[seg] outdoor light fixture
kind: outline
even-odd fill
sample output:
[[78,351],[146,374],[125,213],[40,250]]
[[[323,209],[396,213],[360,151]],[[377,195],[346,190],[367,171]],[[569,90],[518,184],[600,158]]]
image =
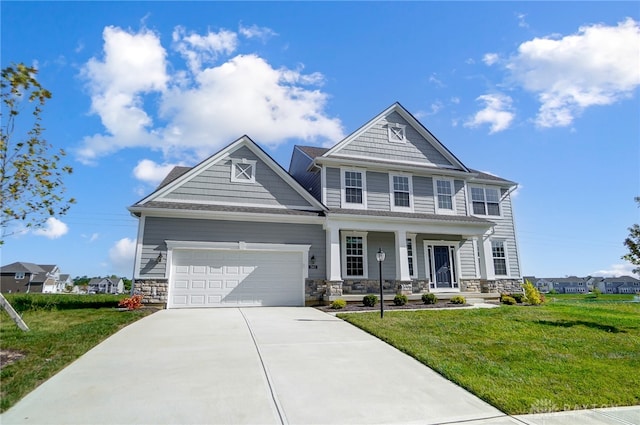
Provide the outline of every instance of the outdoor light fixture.
[[310,259],[310,263],[311,265],[315,265],[315,255],[312,255]]
[[383,318],[384,314],[384,302],[383,293],[382,270],[382,263],[385,259],[385,253],[379,248],[376,254],[376,260],[378,261],[379,267],[379,274],[380,296],[380,315],[381,319]]
[[162,253],[159,253],[156,259],[156,263],[161,263],[163,259],[163,257]]

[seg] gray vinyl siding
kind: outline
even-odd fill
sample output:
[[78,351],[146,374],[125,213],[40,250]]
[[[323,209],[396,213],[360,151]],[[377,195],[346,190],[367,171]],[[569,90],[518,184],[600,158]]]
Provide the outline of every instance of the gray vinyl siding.
[[380,247],[385,253],[385,258],[383,265],[382,275],[384,280],[396,280],[396,268],[395,270],[396,260],[395,235],[392,233],[384,232],[369,232],[367,235],[367,250],[368,272],[368,279],[374,280],[379,279],[379,266],[375,255]]
[[476,268],[476,256],[474,248],[473,240],[466,240],[459,246],[458,253],[460,263],[459,278],[475,278],[478,274]]
[[340,208],[341,204],[341,174],[340,169],[336,168],[328,167],[326,170],[326,201],[325,205],[331,208]]
[[467,206],[465,186],[463,181],[458,180],[454,180],[455,201],[456,207],[456,215],[467,216]]
[[433,187],[433,181],[431,177],[413,176],[414,207],[414,211],[418,213],[435,214],[434,192]]
[[507,195],[500,204],[502,215],[502,217],[489,217],[489,219],[495,223],[494,232],[491,238],[504,240],[506,245],[509,273],[510,277],[520,277],[521,273],[519,261],[519,254],[517,250],[517,246],[515,236],[515,230],[513,218],[512,205],[510,195]]
[[294,244],[310,244],[309,257],[315,256],[317,269],[309,269],[309,279],[324,279],[326,270],[325,263],[326,249],[325,251],[326,234],[321,225],[280,223],[262,223],[216,220],[146,217],[142,249],[140,276],[144,278],[165,278],[166,261],[156,264],[156,258],[161,252],[166,260],[166,248],[165,240],[216,242],[232,242]]
[[[158,200],[168,198],[186,201],[212,201],[218,203],[241,204],[258,204],[268,206],[298,206],[311,207],[310,203],[306,200],[274,171],[257,157],[248,147],[241,147],[226,158],[212,165],[209,169],[205,170]],[[255,183],[231,182],[232,159],[244,159],[257,161],[255,173]]]
[[[357,137],[335,155],[353,155],[376,159],[417,162],[432,166],[444,165],[445,166],[453,166],[434,146],[412,127],[408,122],[397,113],[393,112],[377,122],[368,130]],[[394,143],[388,141],[387,124],[394,123],[405,125],[406,143]]]
[[321,201],[321,175],[320,171],[312,172],[306,171],[312,161],[307,155],[294,148],[290,165],[289,172],[297,182],[314,196],[317,200]]
[[373,172],[366,172],[367,203],[367,209],[390,211],[390,198],[389,175],[385,173]]

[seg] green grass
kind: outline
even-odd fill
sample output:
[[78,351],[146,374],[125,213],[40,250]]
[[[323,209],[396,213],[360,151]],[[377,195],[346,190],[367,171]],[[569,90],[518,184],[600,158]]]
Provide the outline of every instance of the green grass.
[[632,405],[640,404],[640,303],[627,302],[633,297],[600,295],[597,299],[587,296],[565,296],[551,295],[544,306],[505,306],[495,309],[451,310],[428,310],[409,312],[389,312],[382,321],[377,313],[341,314],[340,317],[378,337],[410,355],[508,414],[524,414],[532,412]]
[[0,412],[5,411],[32,390],[113,333],[125,326],[150,313],[150,310],[120,311],[113,308],[96,309],[51,310],[39,309],[24,312],[22,316],[30,329],[29,333],[20,331],[4,310],[0,310],[0,349],[18,351],[26,356],[12,364],[2,367],[0,374]]

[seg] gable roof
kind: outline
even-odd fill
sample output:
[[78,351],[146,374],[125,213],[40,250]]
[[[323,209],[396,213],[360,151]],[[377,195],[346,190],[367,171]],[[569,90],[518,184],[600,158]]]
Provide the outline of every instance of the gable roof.
[[379,121],[392,113],[397,113],[405,120],[429,143],[445,158],[452,164],[465,172],[469,172],[468,168],[451,152],[421,123],[408,111],[398,102],[396,102],[370,120],[365,124],[325,152],[321,156],[325,158],[338,154],[343,149],[372,127]]
[[[303,198],[310,204],[312,208],[316,208],[322,211],[327,211],[326,207],[309,193],[285,170],[269,155],[248,136],[244,135],[216,153],[193,167],[175,167],[171,171],[154,192],[137,202],[131,207],[144,207],[153,202],[157,204],[156,200],[169,193],[176,188],[193,178],[213,165],[227,158],[229,155],[242,147],[246,147],[292,188],[295,192]],[[185,205],[190,204],[186,200]]]
[[12,273],[21,272],[34,274],[43,273],[46,271],[42,267],[34,263],[22,262],[15,262],[8,265],[2,266],[0,269],[0,273]]

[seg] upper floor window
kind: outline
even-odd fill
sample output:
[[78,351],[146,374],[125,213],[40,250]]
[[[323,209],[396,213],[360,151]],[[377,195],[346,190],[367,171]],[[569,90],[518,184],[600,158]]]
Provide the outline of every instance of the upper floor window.
[[498,188],[478,187],[471,187],[471,197],[473,213],[477,215],[483,215],[500,216],[500,194]]
[[25,273],[23,272],[16,272],[15,275],[15,279],[17,280],[24,279],[25,277]]
[[364,208],[366,203],[365,198],[366,188],[364,171],[347,170],[343,170],[343,188],[344,186],[342,202],[343,200],[343,207],[360,208]]
[[391,197],[391,204],[392,210],[411,210],[412,206],[412,186],[411,177],[406,175],[390,175]]
[[231,182],[254,183],[255,181],[256,160],[236,159],[232,159],[231,176]]
[[450,214],[454,212],[453,180],[437,179],[435,180],[436,206],[436,211],[439,212],[450,213]]
[[390,142],[403,143],[406,141],[405,133],[406,129],[405,125],[395,123],[391,123],[387,125],[388,135],[388,139]]
[[492,248],[492,252],[494,267],[494,271],[496,275],[504,276],[508,275],[507,270],[506,252],[505,250],[504,241],[496,240],[491,241]]

